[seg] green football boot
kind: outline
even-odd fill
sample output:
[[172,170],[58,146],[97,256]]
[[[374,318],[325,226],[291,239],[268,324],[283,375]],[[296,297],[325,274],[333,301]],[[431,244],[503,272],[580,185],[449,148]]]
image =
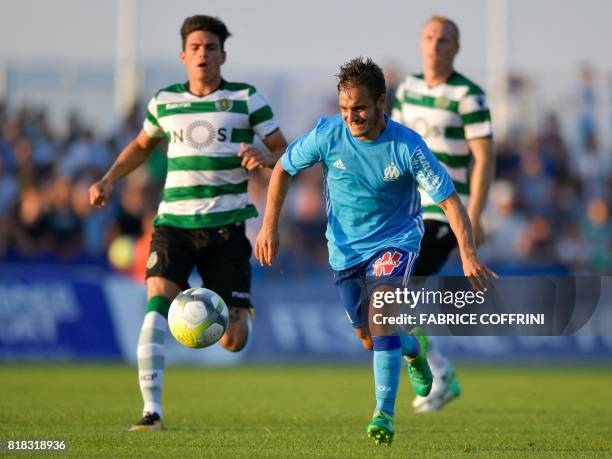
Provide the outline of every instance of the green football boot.
[[393,418],[389,415],[382,411],[375,411],[372,422],[367,426],[366,430],[368,437],[372,438],[377,445],[383,444],[388,445],[392,443],[394,435],[393,422]]
[[418,396],[425,397],[430,393],[432,387],[433,379],[432,373],[427,360],[427,356],[428,340],[427,336],[421,333],[415,333],[414,336],[418,340],[420,347],[419,353],[416,357],[412,358],[405,357],[408,373],[413,389]]
[[461,396],[461,387],[456,377],[454,365],[450,364],[445,367],[443,371],[438,371],[434,376],[435,382],[430,393],[427,397],[415,397],[413,403],[413,407],[417,413],[424,413],[437,411],[441,409],[447,404],[457,398]]

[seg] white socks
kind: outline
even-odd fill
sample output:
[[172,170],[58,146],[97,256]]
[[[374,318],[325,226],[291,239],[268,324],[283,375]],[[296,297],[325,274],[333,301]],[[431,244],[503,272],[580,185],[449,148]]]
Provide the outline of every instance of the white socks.
[[161,405],[161,398],[165,360],[164,338],[168,327],[167,320],[164,316],[154,311],[146,313],[139,337],[137,352],[139,381],[141,393],[144,401],[144,405],[143,412],[158,413],[160,417],[163,417]]

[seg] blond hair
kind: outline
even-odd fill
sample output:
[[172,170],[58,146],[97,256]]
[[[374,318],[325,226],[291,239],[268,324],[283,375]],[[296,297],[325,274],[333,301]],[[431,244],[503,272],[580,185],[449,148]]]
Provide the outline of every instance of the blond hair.
[[455,38],[456,44],[459,45],[459,41],[460,35],[459,29],[456,23],[452,20],[447,17],[440,15],[433,15],[423,24],[427,24],[431,22],[438,22],[445,26],[449,26]]

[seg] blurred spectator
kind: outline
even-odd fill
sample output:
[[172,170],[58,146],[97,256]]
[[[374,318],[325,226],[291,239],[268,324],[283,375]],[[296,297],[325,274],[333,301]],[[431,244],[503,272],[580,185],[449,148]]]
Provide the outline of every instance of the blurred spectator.
[[42,190],[38,187],[31,185],[22,189],[18,206],[16,210],[15,225],[13,229],[12,238],[18,252],[24,255],[34,257],[38,255],[47,253],[52,250],[52,241],[49,229],[48,212],[48,203]]
[[525,142],[520,164],[520,174],[517,181],[517,188],[519,191],[520,204],[530,212],[543,215],[552,216],[554,209],[554,204],[552,200],[553,186],[552,180],[546,170],[543,157],[540,153],[537,139],[532,137]]
[[327,253],[324,236],[326,228],[326,221],[325,206],[323,194],[323,173],[321,167],[313,167],[300,173],[299,178],[287,196],[287,210],[285,216],[286,226],[289,230],[285,244],[290,252],[301,254],[297,257],[300,261],[300,269],[308,270],[313,266],[325,266],[327,259]]
[[16,165],[18,179],[21,183],[26,185],[35,183],[39,177],[36,177],[32,152],[32,144],[30,140],[24,137],[18,137],[15,141],[12,149]]
[[554,251],[554,241],[552,231],[551,220],[541,215],[533,215],[528,222],[527,226],[523,232],[519,234],[518,245],[518,253],[523,260],[531,260],[532,264],[549,266],[555,262]]
[[65,139],[63,146],[65,148],[70,145],[80,137],[85,129],[82,124],[80,115],[76,110],[72,110],[68,116],[68,134]]
[[488,236],[485,244],[480,251],[481,256],[489,262],[518,262],[521,258],[519,249],[521,238],[527,229],[527,219],[516,209],[516,194],[514,186],[508,181],[503,180],[492,183],[489,194],[489,205],[483,219]]
[[19,185],[15,177],[7,170],[5,157],[0,154],[0,196],[2,197],[0,200],[0,220],[10,208],[18,196],[19,192]]
[[95,179],[91,177],[84,177],[74,184],[72,196],[72,206],[77,216],[82,222],[82,236],[83,248],[86,253],[94,257],[104,258],[106,248],[103,244],[106,229],[114,219],[114,214],[113,209],[109,207],[102,209],[94,209],[89,202],[89,187]]
[[531,105],[534,98],[532,93],[532,89],[527,78],[516,74],[511,74],[508,79],[507,112],[508,119],[507,136],[506,140],[512,145],[517,145],[523,134],[531,125],[531,115],[533,108]]
[[71,199],[73,188],[72,182],[67,177],[61,177],[56,179],[49,187],[50,203],[50,208],[46,218],[49,230],[51,234],[53,246],[56,253],[62,258],[72,258],[80,253],[82,245],[82,222],[73,208]]
[[133,104],[125,119],[116,126],[110,140],[110,147],[113,151],[120,152],[136,137],[142,128],[144,114],[140,108],[140,104],[137,102]]
[[109,229],[112,239],[119,234],[127,235],[136,238],[140,236],[142,232],[142,220],[146,211],[151,207],[147,185],[149,178],[147,170],[143,168],[139,168],[130,174],[114,193],[119,193],[119,200],[115,214],[115,222]]
[[602,199],[597,198],[589,201],[587,207],[586,218],[583,224],[583,232],[587,241],[588,257],[588,264],[597,270],[604,273],[610,273],[612,270],[612,224],[610,221],[610,205]]
[[540,146],[540,151],[544,159],[548,174],[555,177],[564,178],[569,176],[568,162],[569,160],[569,154],[564,141],[561,135],[560,125],[558,117],[555,113],[547,113],[545,119],[543,127],[539,135],[538,141]]
[[97,176],[101,176],[110,164],[110,155],[108,150],[104,144],[96,140],[93,133],[90,129],[85,129],[83,133],[70,144],[67,149],[67,154],[60,165],[60,174],[69,176],[74,179],[81,173],[90,173]]
[[596,125],[596,100],[593,82],[593,70],[589,65],[583,64],[579,71],[580,82],[579,85],[579,105],[578,124],[579,148],[584,152],[592,152],[596,151],[598,147],[598,143]]
[[496,145],[496,167],[495,178],[502,180],[507,180],[511,182],[515,182],[518,176],[521,160],[518,150],[518,144],[515,144],[508,141],[503,141]]
[[18,182],[14,176],[9,172],[5,166],[6,162],[5,156],[0,155],[0,196],[2,197],[0,200],[0,259],[8,251],[9,239],[11,232],[11,228],[13,225],[11,211],[18,197],[20,191]]

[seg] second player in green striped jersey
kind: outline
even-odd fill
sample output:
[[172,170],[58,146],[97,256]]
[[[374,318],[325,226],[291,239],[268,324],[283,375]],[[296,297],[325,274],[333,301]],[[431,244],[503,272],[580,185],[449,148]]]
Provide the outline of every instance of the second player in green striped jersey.
[[196,228],[215,227],[238,222],[257,215],[255,207],[248,203],[247,184],[247,171],[242,165],[242,158],[237,155],[242,145],[252,145],[256,135],[263,140],[279,129],[270,107],[253,86],[243,83],[232,83],[221,81],[219,88],[210,94],[200,96],[190,93],[186,84],[173,85],[158,92],[149,103],[143,130],[150,138],[166,138],[168,143],[167,157],[168,169],[164,191],[155,223],[184,228]]
[[[494,167],[491,119],[485,95],[477,85],[454,70],[454,59],[459,50],[459,28],[452,20],[441,16],[434,16],[425,22],[421,31],[420,51],[423,62],[423,74],[408,76],[398,87],[392,113],[392,118],[410,127],[422,135],[428,146],[447,170],[453,181],[457,192],[465,205],[471,223],[473,239],[477,246],[483,239],[480,218],[485,205]],[[421,190],[425,233],[421,242],[420,255],[414,268],[414,276],[429,276],[439,271],[457,246],[457,240],[441,208],[435,205],[427,193]],[[460,394],[460,388],[452,365],[434,344],[428,351],[428,360],[434,376],[434,383],[430,394],[426,397],[416,397],[412,405],[417,412],[436,411]]]
[[[407,76],[398,87],[392,114],[393,119],[410,127],[420,134],[439,160],[447,169],[463,202],[467,206],[470,193],[470,168],[472,155],[469,140],[492,137],[491,118],[485,94],[476,84],[457,72],[453,72],[448,80],[433,87],[428,86],[423,74]],[[432,202],[427,193],[421,190],[421,196],[425,219],[447,221],[441,209]]]

